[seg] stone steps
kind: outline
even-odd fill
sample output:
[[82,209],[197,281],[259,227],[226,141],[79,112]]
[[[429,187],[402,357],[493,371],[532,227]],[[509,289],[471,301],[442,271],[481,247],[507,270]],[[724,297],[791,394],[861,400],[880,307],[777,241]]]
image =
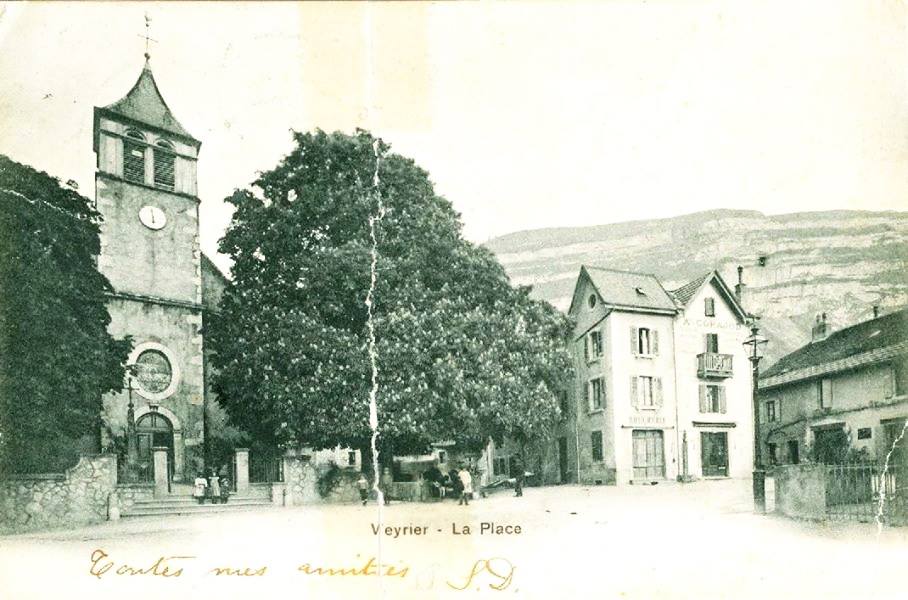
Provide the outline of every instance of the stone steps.
[[248,497],[232,496],[226,504],[213,504],[209,502],[201,504],[191,497],[168,497],[147,501],[138,502],[122,513],[122,518],[128,518],[158,516],[173,516],[231,512],[272,507],[272,503],[270,499],[258,497]]

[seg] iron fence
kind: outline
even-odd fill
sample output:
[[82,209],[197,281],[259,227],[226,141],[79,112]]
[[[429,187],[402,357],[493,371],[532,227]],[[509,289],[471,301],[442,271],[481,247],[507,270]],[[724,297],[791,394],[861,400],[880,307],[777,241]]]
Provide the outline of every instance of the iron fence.
[[118,456],[117,467],[117,484],[136,483],[151,484],[155,482],[153,462],[149,460],[138,460],[131,469],[125,455]]
[[283,462],[283,457],[278,454],[274,454],[258,452],[251,452],[249,458],[249,479],[251,483],[271,483],[284,481]]
[[875,521],[878,517],[885,523],[899,525],[908,524],[908,467],[900,465],[886,468],[876,464],[849,465],[827,465],[825,476],[826,513],[829,518],[867,522]]

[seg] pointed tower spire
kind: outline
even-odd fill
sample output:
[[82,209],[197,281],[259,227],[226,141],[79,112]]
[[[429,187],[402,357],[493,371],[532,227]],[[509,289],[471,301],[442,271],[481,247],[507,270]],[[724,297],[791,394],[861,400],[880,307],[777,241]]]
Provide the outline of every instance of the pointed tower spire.
[[167,105],[158,87],[150,66],[150,42],[157,42],[149,36],[151,18],[146,14],[146,34],[138,36],[145,39],[145,61],[144,66],[136,82],[127,94],[117,101],[103,107],[95,107],[95,148],[97,152],[98,136],[100,132],[99,119],[109,117],[120,123],[128,122],[152,128],[155,132],[170,134],[197,148],[202,144],[179,123]]

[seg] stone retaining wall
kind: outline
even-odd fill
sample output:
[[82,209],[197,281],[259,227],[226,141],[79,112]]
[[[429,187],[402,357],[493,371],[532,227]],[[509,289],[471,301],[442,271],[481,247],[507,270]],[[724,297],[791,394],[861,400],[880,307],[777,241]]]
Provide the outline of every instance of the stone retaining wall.
[[318,481],[329,471],[330,466],[316,468],[309,460],[299,457],[288,457],[284,458],[285,499],[283,503],[287,506],[294,506],[324,503],[347,503],[359,501],[359,495],[357,483],[360,473],[354,469],[341,469],[335,486],[326,497],[322,497],[318,490]]
[[15,476],[0,482],[0,532],[8,533],[60,527],[68,527],[105,521],[108,514],[108,497],[115,490],[117,479],[117,461],[114,454],[81,456],[79,462],[64,474]]
[[321,500],[317,491],[317,472],[308,461],[298,457],[284,457],[285,506],[296,506],[317,503]]
[[[360,476],[360,472],[352,469],[342,469],[336,482],[335,486],[329,493],[327,497],[320,499],[325,503],[341,503],[358,502],[360,499],[357,482]],[[327,468],[319,473],[320,475],[327,471]]]

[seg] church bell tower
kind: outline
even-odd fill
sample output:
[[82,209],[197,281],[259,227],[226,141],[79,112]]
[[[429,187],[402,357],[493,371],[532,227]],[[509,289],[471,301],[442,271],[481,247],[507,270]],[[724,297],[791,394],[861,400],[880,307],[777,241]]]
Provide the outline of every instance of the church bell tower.
[[196,166],[201,143],[176,120],[157,86],[146,51],[146,61],[137,81],[125,96],[111,104],[94,109],[93,145],[96,156],[96,206],[103,218],[98,268],[113,285],[107,306],[112,320],[109,331],[116,337],[132,336],[133,350],[128,360],[132,373],[126,390],[105,396],[102,438],[108,446],[125,438],[130,397],[134,408],[140,475],[147,477],[153,447],[167,447],[171,478],[178,482],[202,467],[203,455],[204,369],[202,327],[202,260],[199,243],[199,199],[197,193]]

